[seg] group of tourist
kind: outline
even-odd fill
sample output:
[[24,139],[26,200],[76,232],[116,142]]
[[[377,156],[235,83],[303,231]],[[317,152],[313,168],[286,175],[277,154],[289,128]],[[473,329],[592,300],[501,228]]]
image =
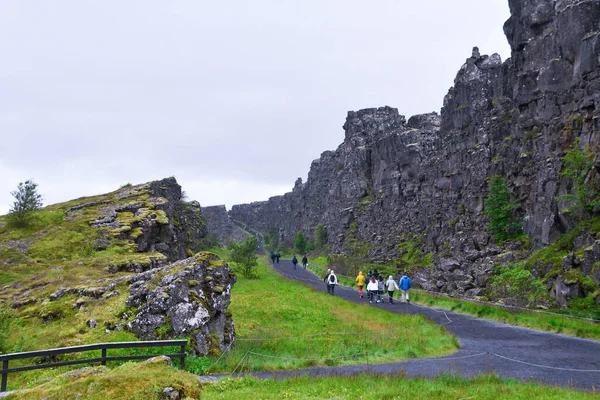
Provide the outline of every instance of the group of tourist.
[[[401,302],[410,303],[409,294],[409,290],[411,286],[411,281],[406,272],[400,273],[401,276],[397,283],[392,275],[388,276],[387,281],[376,269],[369,271],[366,278],[361,270],[356,278],[356,281],[360,298],[363,298],[363,289],[366,287],[369,303],[384,303],[383,297],[386,291],[387,293],[389,304],[394,304],[394,291],[401,290]],[[336,274],[332,269],[328,269],[322,279],[326,285],[328,294],[334,295],[335,288],[338,284],[338,280]],[[280,253],[270,250],[270,256],[273,264],[279,263]],[[301,260],[303,268],[306,269],[308,265],[308,259],[306,253]],[[292,259],[293,269],[296,270],[298,263],[298,257],[294,254]]]
[[[365,278],[361,270],[356,278],[357,285],[359,292],[359,297],[363,299],[363,290],[366,282],[368,287],[366,287],[369,303],[384,303],[383,297],[385,292],[387,292],[388,300],[390,304],[394,304],[394,292],[400,290],[402,295],[401,302],[410,303],[409,294],[409,290],[411,286],[411,281],[406,272],[401,273],[398,283],[391,274],[386,281],[376,268],[374,271],[369,271]],[[326,284],[328,294],[334,295],[335,286],[339,283],[335,273],[332,269],[328,269],[324,277],[324,281]]]
[[269,254],[273,264],[275,264],[275,261],[278,265],[281,256],[279,252],[276,253],[272,250],[270,250]]
[[370,304],[374,302],[379,303],[384,302],[383,298],[384,292],[387,292],[389,303],[394,304],[394,292],[400,289],[402,293],[401,302],[410,303],[409,294],[409,290],[411,286],[411,281],[406,272],[400,273],[401,277],[397,283],[393,276],[390,274],[387,280],[375,269],[374,271],[369,271],[366,277],[363,274],[361,270],[356,278],[356,282],[359,290],[359,294],[360,298],[363,298],[363,288],[367,282],[367,286],[366,288]]

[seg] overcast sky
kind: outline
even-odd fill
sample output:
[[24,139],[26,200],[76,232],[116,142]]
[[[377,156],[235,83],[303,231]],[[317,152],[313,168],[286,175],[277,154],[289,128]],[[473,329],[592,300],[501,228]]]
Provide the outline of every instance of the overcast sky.
[[318,158],[323,151],[335,149],[344,139],[342,127],[348,110],[390,105],[406,116],[440,110],[444,96],[474,45],[484,54],[499,53],[504,61],[510,52],[501,27],[509,15],[507,0],[402,0],[192,1],[41,1],[7,0],[0,2],[0,215],[8,211],[17,182],[34,179],[47,204],[111,191],[127,183],[140,183],[174,175],[190,197],[203,205],[234,204],[261,200],[290,191],[297,177],[306,177],[312,160]]

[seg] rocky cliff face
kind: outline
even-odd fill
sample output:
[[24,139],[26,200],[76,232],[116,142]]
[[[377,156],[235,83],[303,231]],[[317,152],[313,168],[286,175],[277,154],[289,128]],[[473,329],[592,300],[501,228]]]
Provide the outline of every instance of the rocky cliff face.
[[[111,235],[136,243],[136,252],[159,252],[165,255],[169,261],[175,261],[188,257],[192,248],[196,247],[198,242],[207,234],[206,225],[199,203],[194,201],[188,203],[181,200],[182,191],[180,186],[174,178],[167,178],[162,180],[134,186],[125,186],[115,193],[117,199],[86,203],[72,208],[68,212],[97,206],[101,214],[89,223],[92,227],[110,231]],[[102,250],[103,245],[101,240],[96,249]]]
[[[519,202],[518,214],[524,231],[538,248],[552,243],[559,235],[575,226],[556,197],[569,192],[571,183],[560,175],[563,155],[577,137],[582,145],[598,149],[600,122],[600,2],[581,0],[509,0],[511,15],[504,28],[512,50],[512,57],[503,63],[498,55],[482,56],[476,48],[460,69],[444,101],[440,117],[436,113],[415,116],[407,120],[394,109],[387,107],[349,112],[344,127],[346,140],[334,151],[327,151],[312,163],[306,184],[298,180],[292,192],[263,202],[233,206],[230,216],[264,232],[271,226],[279,228],[289,243],[298,229],[311,237],[317,224],[324,223],[328,228],[329,250],[335,253],[365,252],[374,260],[394,259],[402,254],[402,242],[418,239],[424,251],[436,254],[434,272],[427,278],[433,289],[462,294],[483,284],[493,265],[493,241],[486,229],[487,217],[482,213],[487,192],[487,178],[498,174],[505,178]],[[457,262],[460,279],[447,280],[449,264],[443,260],[450,255],[460,255]],[[596,174],[600,167],[600,160],[596,157]]]
[[251,235],[239,227],[232,221],[226,209],[225,205],[220,205],[216,206],[203,207],[202,211],[205,218],[209,235],[213,235],[219,245],[225,245],[231,241],[239,242],[244,240]]

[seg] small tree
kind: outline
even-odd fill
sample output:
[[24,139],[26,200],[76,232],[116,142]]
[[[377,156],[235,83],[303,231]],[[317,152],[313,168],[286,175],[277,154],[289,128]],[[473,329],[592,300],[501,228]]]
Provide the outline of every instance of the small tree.
[[582,150],[579,145],[579,138],[577,138],[570,149],[562,159],[564,163],[564,168],[560,175],[571,179],[573,186],[573,193],[558,196],[558,200],[565,200],[568,205],[565,212],[574,214],[579,219],[583,219],[584,215],[587,211],[591,211],[600,200],[597,186],[589,176],[590,172],[594,165],[594,154],[591,148],[587,146]]
[[484,200],[485,208],[484,213],[488,215],[489,219],[488,226],[493,235],[495,240],[499,242],[518,236],[521,232],[521,228],[519,222],[514,213],[518,205],[518,203],[512,199],[510,192],[504,180],[501,176],[496,175],[488,179],[489,189],[488,197]]
[[321,249],[327,244],[327,232],[325,226],[322,224],[318,224],[315,229],[315,247],[320,250]]
[[258,264],[256,253],[259,242],[255,236],[251,236],[244,241],[240,243],[231,242],[228,246],[230,253],[230,259],[241,266],[241,270],[243,275],[248,278],[252,278],[257,277],[255,270]]
[[27,180],[27,181],[19,183],[16,191],[11,192],[11,194],[15,199],[12,206],[9,211],[9,221],[16,226],[20,227],[24,227],[30,224],[32,212],[41,208],[42,204],[42,196],[37,191],[37,184],[31,180]]
[[294,244],[295,248],[298,253],[302,254],[306,252],[307,244],[307,242],[303,234],[299,231],[296,236]]

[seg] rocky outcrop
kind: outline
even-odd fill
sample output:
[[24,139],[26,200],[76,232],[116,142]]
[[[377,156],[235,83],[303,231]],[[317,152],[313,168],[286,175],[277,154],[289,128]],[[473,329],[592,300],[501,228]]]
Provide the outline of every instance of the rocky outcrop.
[[[126,186],[113,193],[113,200],[86,203],[69,209],[68,213],[86,208],[97,207],[101,214],[90,222],[91,226],[100,229],[108,229],[111,235],[130,241],[136,245],[136,251],[145,253],[156,252],[164,254],[168,261],[176,261],[191,256],[191,250],[198,247],[200,240],[207,234],[206,225],[199,203],[195,201],[189,202],[182,201],[182,192],[181,187],[174,178],[167,178],[162,180],[134,186]],[[96,249],[101,250],[107,246],[110,241],[99,239],[96,244]]]
[[[487,178],[496,175],[504,177],[519,204],[517,211],[524,232],[538,248],[552,243],[562,233],[572,228],[574,223],[557,197],[570,191],[570,183],[561,173],[564,152],[579,138],[581,145],[598,149],[600,125],[600,3],[596,1],[572,0],[510,0],[511,17],[503,27],[512,49],[512,57],[503,63],[498,55],[481,55],[476,47],[460,69],[445,99],[440,115],[433,113],[411,117],[408,121],[393,108],[387,107],[349,112],[344,126],[345,140],[335,151],[327,151],[311,164],[307,182],[297,181],[291,192],[262,202],[233,206],[229,216],[261,231],[278,228],[289,245],[298,230],[312,238],[316,224],[326,224],[330,249],[332,253],[351,254],[362,251],[372,260],[394,260],[404,252],[401,243],[418,239],[423,252],[436,254],[428,284],[446,292],[462,294],[485,286],[490,272],[488,254],[471,261],[475,254],[487,254],[495,245],[486,229],[487,217],[482,213],[487,192]],[[450,257],[458,261],[458,272],[448,275],[443,260]],[[600,162],[597,156],[596,172],[600,171]]]
[[172,264],[168,266],[148,271],[131,278],[130,295],[127,301],[127,306],[137,308],[137,315],[126,327],[142,339],[189,337],[194,355],[219,354],[235,342],[234,325],[231,316],[227,311],[230,301],[230,292],[236,280],[235,274],[216,255],[209,253],[200,253],[195,256]]
[[214,238],[219,245],[225,245],[230,242],[241,242],[250,236],[250,234],[234,223],[231,219],[224,205],[215,206],[204,207],[201,209],[206,220],[208,234],[215,237]]

